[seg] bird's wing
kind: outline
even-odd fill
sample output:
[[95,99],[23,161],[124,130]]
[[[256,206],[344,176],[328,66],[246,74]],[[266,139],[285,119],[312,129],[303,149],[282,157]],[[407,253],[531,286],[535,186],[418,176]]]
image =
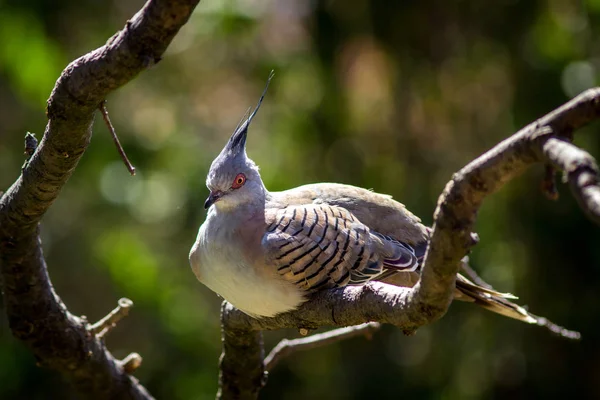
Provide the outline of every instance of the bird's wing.
[[308,291],[363,283],[380,275],[385,267],[400,270],[414,270],[417,266],[417,259],[412,248],[391,238],[372,231],[345,208],[323,204],[308,204],[266,210],[267,229],[262,240],[268,266],[276,269],[283,278]]
[[428,228],[402,204],[396,201],[390,196],[354,186],[334,183],[318,183],[302,186],[282,192],[271,192],[270,201],[277,207],[295,206],[307,204],[326,204],[341,207],[353,214],[356,218],[376,232],[393,237],[399,241],[414,246],[418,246],[422,243],[426,243],[429,236]]

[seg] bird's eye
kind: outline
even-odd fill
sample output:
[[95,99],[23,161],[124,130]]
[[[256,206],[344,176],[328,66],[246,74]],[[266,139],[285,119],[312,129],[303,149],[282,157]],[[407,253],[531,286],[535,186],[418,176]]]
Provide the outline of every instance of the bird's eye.
[[246,177],[243,173],[239,173],[234,180],[231,187],[234,189],[237,189],[244,185],[246,181]]

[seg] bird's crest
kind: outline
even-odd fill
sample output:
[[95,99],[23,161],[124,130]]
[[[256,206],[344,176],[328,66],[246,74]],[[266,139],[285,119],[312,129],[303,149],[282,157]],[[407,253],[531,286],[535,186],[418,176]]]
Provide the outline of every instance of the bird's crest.
[[224,151],[234,155],[244,151],[245,147],[248,129],[249,125],[259,109],[266,94],[270,83],[274,75],[274,71],[271,71],[262,94],[254,110],[248,115],[248,111],[236,128],[225,147]]

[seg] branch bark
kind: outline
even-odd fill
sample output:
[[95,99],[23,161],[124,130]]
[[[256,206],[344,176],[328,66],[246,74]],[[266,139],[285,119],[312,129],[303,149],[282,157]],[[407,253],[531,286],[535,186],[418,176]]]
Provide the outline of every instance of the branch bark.
[[264,353],[262,331],[242,328],[229,324],[236,319],[229,318],[229,312],[240,312],[228,303],[223,301],[221,312],[222,352],[219,362],[219,387],[216,397],[218,399],[236,399],[241,400],[257,398],[260,390],[266,383],[266,375],[263,363]]
[[119,399],[152,398],[135,379],[127,374],[98,338],[87,330],[86,322],[71,314],[55,292],[49,279],[39,237],[39,222],[53,202],[77,165],[91,139],[94,113],[107,95],[131,80],[144,70],[158,62],[172,39],[187,21],[199,0],[150,0],[127,24],[104,45],[69,64],[59,78],[48,101],[47,114],[49,120],[41,143],[23,169],[21,175],[0,200],[0,266],[5,306],[12,334],[31,349],[42,365],[60,371],[85,397]]
[[[568,142],[575,130],[600,117],[600,88],[588,90],[552,112],[522,129],[467,165],[453,176],[441,195],[435,212],[433,229],[420,280],[413,288],[404,288],[377,282],[371,282],[361,287],[350,287],[318,293],[298,309],[272,318],[253,319],[226,303],[222,307],[223,335],[223,351],[221,359],[231,358],[230,352],[237,352],[236,358],[243,358],[250,354],[255,363],[251,368],[264,370],[264,361],[260,355],[262,348],[247,348],[247,354],[231,340],[230,332],[236,332],[235,337],[257,335],[259,331],[286,328],[301,328],[314,329],[324,326],[348,326],[373,321],[393,324],[409,333],[442,317],[452,301],[456,277],[461,267],[461,261],[475,243],[472,234],[478,211],[484,199],[521,174],[530,166],[537,163],[550,164],[557,169],[563,170],[582,209],[595,223],[600,223],[600,188],[598,184],[598,168],[592,156]],[[256,398],[260,385],[248,390],[238,386],[239,392],[232,390],[237,383],[226,378],[241,373],[241,364],[231,363],[221,364],[220,388],[229,387],[221,399]]]
[[564,177],[569,183],[572,193],[580,206],[591,220],[600,225],[600,199],[599,170],[595,161],[591,155],[585,151],[577,147],[563,138],[557,137],[548,139],[541,147],[541,151],[546,159],[554,166],[558,169],[564,171]]

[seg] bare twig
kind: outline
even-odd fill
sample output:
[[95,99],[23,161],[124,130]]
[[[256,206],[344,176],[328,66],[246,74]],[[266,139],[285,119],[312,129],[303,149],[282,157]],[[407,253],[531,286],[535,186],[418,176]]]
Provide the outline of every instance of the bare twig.
[[121,298],[118,302],[118,306],[114,309],[107,315],[96,323],[90,326],[89,330],[95,334],[99,338],[103,338],[111,329],[115,327],[118,322],[123,318],[129,314],[129,310],[133,307],[133,303],[130,299],[126,298]]
[[120,363],[124,371],[129,374],[133,373],[136,370],[141,366],[143,360],[140,354],[133,352],[135,353],[131,353],[126,357],[120,361]]
[[381,327],[381,324],[374,322],[370,322],[360,325],[336,329],[331,331],[302,338],[292,340],[284,339],[279,342],[268,355],[264,361],[266,371],[270,371],[284,358],[296,352],[318,348],[343,340],[359,336],[364,336],[368,339],[371,339],[373,333]]
[[135,176],[135,167],[131,163],[128,158],[119,140],[115,130],[110,120],[106,106],[106,100],[104,100],[99,104],[99,109],[102,115],[104,121],[112,137],[114,143],[120,156],[127,168],[129,172],[132,176]]
[[298,330],[299,334],[302,336],[307,336],[309,334],[310,330],[306,328],[302,327],[301,326]]
[[470,266],[468,257],[464,257],[461,261],[461,269],[466,276],[470,280],[478,285],[488,289],[492,289],[492,286],[482,279],[472,267]]
[[38,144],[38,141],[34,134],[28,131],[25,137],[25,146],[24,153],[28,158],[29,159],[34,153],[37,148]]
[[24,154],[26,157],[26,159],[23,164],[21,170],[23,171],[27,166],[29,162],[29,161],[35,152],[37,148],[38,144],[38,141],[33,133],[29,132],[27,132],[25,136],[25,141]]
[[552,333],[564,338],[574,340],[581,340],[581,335],[578,331],[569,330],[554,323],[546,318],[542,317],[535,316],[537,320],[537,325],[544,327],[552,332]]
[[556,186],[556,172],[555,168],[551,165],[546,165],[545,168],[544,177],[541,183],[541,189],[545,196],[549,199],[555,201],[559,199],[559,193]]
[[574,340],[581,340],[581,334],[576,331],[569,330],[555,324],[547,319],[543,317],[538,317],[537,316],[538,320],[537,324],[546,328],[555,334],[561,337]]

